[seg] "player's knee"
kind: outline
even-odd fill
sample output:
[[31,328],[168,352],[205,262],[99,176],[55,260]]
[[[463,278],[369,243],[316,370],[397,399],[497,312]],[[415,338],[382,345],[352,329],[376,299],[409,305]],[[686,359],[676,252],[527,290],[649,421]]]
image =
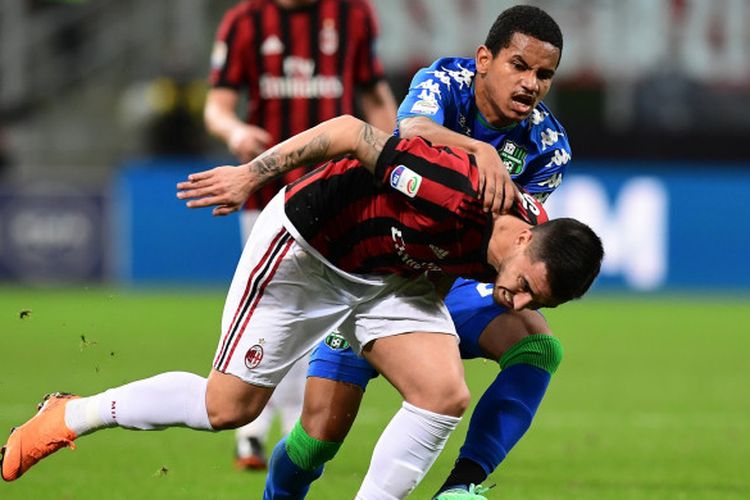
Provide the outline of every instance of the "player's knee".
[[313,470],[324,464],[335,456],[342,443],[334,441],[326,441],[317,439],[309,435],[298,420],[296,425],[286,438],[285,444],[287,453],[289,457],[296,465],[304,470]]
[[249,423],[257,418],[273,393],[273,388],[262,387],[249,384],[232,375],[221,373],[215,370],[209,376],[206,388],[205,401],[209,421],[214,429],[219,430],[234,429]]
[[224,430],[235,429],[245,425],[253,421],[258,416],[258,412],[252,412],[247,409],[243,409],[239,407],[208,407],[208,417],[213,429],[218,430]]
[[245,401],[218,397],[207,393],[206,406],[209,420],[213,429],[220,430],[236,429],[249,423],[256,419],[262,410],[262,405],[254,404],[254,401]]
[[458,380],[443,383],[435,384],[408,402],[420,408],[440,414],[461,417],[468,407],[470,402],[470,392],[464,380]]
[[470,403],[470,391],[464,382],[463,384],[455,388],[446,400],[447,401],[446,408],[438,413],[446,415],[459,416],[463,415]]
[[551,374],[555,373],[563,359],[563,350],[561,342],[555,337],[551,335],[541,334],[535,334],[523,338],[506,351],[499,361],[501,368],[504,369],[517,364],[528,364],[546,371]]

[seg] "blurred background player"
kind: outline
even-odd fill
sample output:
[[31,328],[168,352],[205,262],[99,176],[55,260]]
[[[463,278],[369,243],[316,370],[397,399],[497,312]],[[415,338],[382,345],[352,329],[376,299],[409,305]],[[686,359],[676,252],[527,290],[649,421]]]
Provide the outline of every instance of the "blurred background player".
[[[567,133],[543,102],[560,61],[563,44],[562,33],[556,22],[540,8],[519,5],[500,13],[483,44],[477,50],[475,58],[442,58],[417,73],[398,113],[400,136],[420,135],[435,143],[456,146],[492,156],[516,181],[542,202],[559,186],[571,156]],[[503,369],[482,396],[472,416],[467,438],[452,472],[441,489],[439,498],[482,498],[480,484],[493,472],[529,427],[549,383],[562,358],[562,348],[541,315],[533,311],[512,311],[493,303],[486,284],[460,279],[445,298],[461,339],[461,353],[464,358],[481,357],[497,361]],[[369,379],[378,373],[361,358],[341,344],[341,339],[332,334],[313,351],[301,422],[275,448],[266,485],[266,498],[303,498],[311,482],[322,474],[322,462],[333,457],[352,425]]]
[[[396,104],[391,91],[383,76],[382,66],[375,51],[378,28],[375,15],[367,0],[247,0],[236,5],[226,13],[219,27],[211,58],[211,87],[207,96],[204,117],[208,131],[225,143],[231,152],[242,162],[248,162],[271,146],[330,118],[359,111],[367,122],[385,131],[391,131],[395,123]],[[236,432],[236,466],[241,469],[266,469],[265,442],[275,414],[281,417],[283,433],[288,434],[301,411],[307,361],[303,359],[287,374],[259,418]],[[271,183],[249,198],[240,216],[242,240],[246,241],[260,211],[282,186],[304,175],[308,169],[298,169]],[[243,117],[237,114],[243,98],[248,99]]]

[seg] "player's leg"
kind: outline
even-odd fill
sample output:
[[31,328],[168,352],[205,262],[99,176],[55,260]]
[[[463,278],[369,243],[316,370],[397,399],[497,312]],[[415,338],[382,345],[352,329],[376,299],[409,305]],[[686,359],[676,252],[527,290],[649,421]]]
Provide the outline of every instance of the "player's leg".
[[[275,415],[279,413],[280,405],[276,402],[281,396],[279,394],[285,392],[286,381],[289,377],[293,377],[294,369],[292,369],[276,389],[264,409],[258,417],[250,423],[237,429],[235,433],[235,466],[241,470],[262,470],[266,469],[265,443]],[[243,246],[248,240],[256,221],[260,214],[259,210],[245,209],[240,212],[239,218],[240,230]],[[298,393],[300,401],[302,393]]]
[[312,482],[322,475],[324,464],[335,455],[349,431],[357,414],[363,393],[369,380],[378,374],[367,362],[353,353],[344,339],[336,333],[332,333],[316,347],[311,355],[302,414],[294,429],[275,447],[270,461],[264,494],[264,500],[295,499],[304,498]]
[[268,433],[275,417],[281,417],[282,434],[287,435],[293,428],[302,411],[302,405],[308,362],[308,358],[304,357],[295,363],[277,387],[261,414],[252,422],[237,429],[235,433],[236,446],[235,465],[239,470],[263,470],[267,469],[266,448]]
[[264,409],[258,417],[258,418],[246,425],[235,430],[235,467],[239,470],[251,471],[256,470],[261,471],[267,469],[267,462],[265,448],[267,435],[277,411],[273,395]]
[[[453,469],[441,489],[442,494],[437,498],[480,498],[469,494],[460,497],[459,491],[468,491],[472,484],[479,485],[497,468],[511,449],[528,429],[545,393],[551,377],[562,359],[562,350],[558,340],[551,336],[549,328],[541,315],[533,311],[505,312],[498,310],[498,314],[483,330],[479,338],[478,346],[487,358],[499,360],[501,371],[481,397],[472,415],[464,444]],[[462,336],[462,351],[464,346],[464,340]]]
[[[6,480],[15,480],[42,458],[70,444],[80,435],[114,425],[139,429],[153,429],[176,425],[208,430],[234,428],[247,423],[256,417],[291,364],[312,348],[321,333],[338,327],[346,313],[331,308],[329,316],[320,317],[315,313],[314,320],[291,327],[291,323],[312,315],[318,306],[316,299],[330,301],[338,297],[338,289],[326,286],[324,279],[311,283],[310,275],[321,276],[318,271],[309,266],[324,266],[320,262],[309,258],[280,226],[278,212],[283,209],[283,198],[277,197],[276,211],[269,214],[268,230],[260,233],[253,245],[248,244],[244,250],[227,297],[222,322],[223,334],[219,342],[212,372],[208,379],[184,372],[166,373],[110,390],[90,398],[53,397],[48,400],[35,417],[11,433],[3,452],[2,477]],[[294,296],[307,285],[321,287],[313,298]],[[291,310],[285,306],[291,299],[297,299],[298,308]]]
[[383,432],[375,447],[369,469],[357,495],[358,499],[387,499],[402,498],[412,491],[433,464],[451,433],[457,425],[469,402],[469,393],[463,378],[463,368],[454,336],[435,333],[413,333],[380,338],[369,344],[363,352],[366,358],[400,392],[404,399],[402,406]]
[[447,308],[430,281],[422,278],[410,280],[391,280],[392,287],[372,300],[358,303],[355,313],[356,326],[354,338],[349,340],[355,350],[360,349],[365,358],[400,392],[404,399],[402,406],[383,432],[374,450],[369,468],[356,498],[403,498],[415,487],[435,460],[458,423],[469,401],[469,393],[463,377],[463,367],[458,350],[455,328]]
[[276,389],[272,398],[277,403],[277,412],[280,416],[281,420],[281,431],[283,435],[289,434],[295,426],[303,410],[303,406],[305,387],[309,365],[309,355],[301,359],[295,364]]
[[240,422],[245,423],[257,415],[273,389],[249,385],[232,376],[215,372],[207,379],[188,372],[168,372],[121,386],[85,398],[57,393],[46,398],[37,415],[12,432],[3,450],[2,476],[5,481],[15,480],[41,459],[66,446],[74,447],[73,441],[79,437],[104,428],[119,426],[127,429],[154,430],[174,426],[180,426],[200,430],[216,430],[230,427]]

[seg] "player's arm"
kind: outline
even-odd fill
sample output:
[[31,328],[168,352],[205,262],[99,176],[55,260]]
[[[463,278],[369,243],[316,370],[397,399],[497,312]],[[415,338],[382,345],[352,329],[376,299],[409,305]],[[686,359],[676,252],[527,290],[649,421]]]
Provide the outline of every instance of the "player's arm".
[[393,131],[396,120],[396,102],[392,92],[388,84],[384,80],[380,80],[370,87],[362,91],[360,97],[360,105],[366,121],[381,130],[390,133]]
[[513,182],[494,147],[489,144],[451,130],[425,116],[409,116],[400,120],[399,125],[400,135],[405,138],[421,136],[433,143],[462,148],[475,156],[479,173],[479,183],[478,190],[482,198],[485,210],[491,210],[496,213],[505,213],[509,211],[517,193]]
[[267,149],[272,140],[270,134],[262,128],[244,123],[237,115],[236,111],[239,99],[239,93],[234,89],[226,87],[216,87],[208,91],[204,111],[204,123],[209,133],[225,143],[230,151],[241,161],[246,162],[254,158]]
[[240,209],[248,196],[272,179],[303,165],[313,164],[351,153],[373,174],[377,160],[390,135],[357,118],[347,115],[326,121],[315,127],[296,135],[272,148],[248,163],[238,166],[223,166],[189,175],[187,180],[177,184],[177,197],[186,200],[188,208],[215,207],[212,213],[216,215],[226,215]]
[[562,182],[572,157],[571,147],[563,130],[560,126],[561,133],[555,136],[555,144],[527,164],[527,171],[533,174],[528,178],[524,177],[522,183],[527,191],[543,204]]

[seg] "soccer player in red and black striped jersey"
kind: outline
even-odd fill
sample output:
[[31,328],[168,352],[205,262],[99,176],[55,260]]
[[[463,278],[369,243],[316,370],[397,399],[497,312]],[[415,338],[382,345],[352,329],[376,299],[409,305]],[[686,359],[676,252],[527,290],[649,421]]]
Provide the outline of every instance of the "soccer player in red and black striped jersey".
[[[355,157],[329,163],[291,185],[275,200],[277,221],[305,251],[305,255],[325,263],[324,268],[334,270],[331,283],[338,291],[343,286],[337,275],[364,285],[381,276],[401,276],[418,283],[425,272],[450,273],[494,281],[494,302],[513,310],[554,306],[584,293],[597,273],[602,256],[601,243],[585,226],[570,220],[544,223],[531,230],[530,224],[545,221],[544,209],[530,196],[518,198],[513,215],[492,216],[483,211],[477,198],[478,176],[472,157],[459,149],[435,147],[418,137],[406,140],[386,137],[366,125],[342,117],[301,135],[242,168],[222,167],[193,176],[180,186],[182,199],[195,198],[187,205],[193,207],[214,205],[217,216],[237,209],[247,195],[268,179],[308,160],[318,161],[344,153],[355,153]],[[417,387],[434,383],[415,374],[412,368],[430,364],[434,370],[453,369],[449,359],[437,345],[440,336],[415,336],[413,345],[408,335],[378,337],[378,327],[360,319],[354,321],[355,339],[347,339],[400,390],[407,402],[381,438],[381,443],[410,443],[409,453],[403,453],[403,446],[378,446],[360,493],[362,498],[385,494],[400,498],[414,486],[429,465],[453,425],[456,407],[448,400],[433,400]],[[518,260],[512,254],[529,244],[523,233],[536,234],[537,256]],[[406,321],[402,309],[367,313],[383,322]],[[554,237],[542,236],[549,226],[569,226]],[[443,379],[434,386],[447,390],[453,382]],[[420,316],[423,305],[411,310],[408,317]],[[333,308],[328,298],[323,298],[321,310]],[[384,477],[400,477],[396,483],[380,481]],[[399,333],[405,333],[410,328],[402,324]],[[419,344],[413,355],[406,353]]]
[[[336,116],[354,113],[356,100],[366,120],[382,130],[391,131],[395,125],[396,104],[383,75],[382,66],[374,49],[378,31],[375,15],[368,0],[248,0],[240,3],[226,13],[219,27],[212,55],[211,85],[205,109],[205,122],[208,130],[224,142],[240,161],[247,162],[272,145]],[[238,430],[236,442],[236,466],[242,469],[265,468],[264,443],[275,413],[280,415],[284,432],[290,431],[300,412],[306,372],[304,363],[300,363],[277,390],[264,415],[246,428]],[[246,240],[260,211],[282,186],[304,175],[306,169],[299,169],[280,177],[249,197],[240,216],[242,240]],[[237,107],[243,94],[247,97],[247,108],[237,115]]]
[[468,405],[469,393],[465,383],[454,324],[427,271],[485,279],[492,275],[494,301],[512,310],[555,306],[584,294],[599,272],[603,253],[601,241],[589,227],[572,219],[557,219],[532,226],[529,219],[541,206],[531,197],[519,199],[516,215],[489,215],[478,200],[479,176],[471,155],[462,150],[433,146],[420,138],[398,139],[348,115],[328,121],[282,143],[242,167],[220,167],[194,175],[178,185],[178,197],[192,207],[214,206],[214,215],[228,214],[240,208],[249,194],[274,177],[299,166],[351,154],[355,157],[328,163],[277,194],[262,213],[238,263],[222,316],[222,332],[209,378],[185,372],[168,372],[83,398],[58,393],[49,397],[36,416],[14,430],[3,450],[2,478],[16,480],[38,461],[83,435],[111,426],[146,430],[177,426],[208,430],[233,429],[256,418],[289,368],[335,328],[347,332],[346,340],[403,395],[404,403],[382,434],[380,443],[400,443],[398,447],[378,444],[357,498],[404,498],[416,485],[434,461]]

